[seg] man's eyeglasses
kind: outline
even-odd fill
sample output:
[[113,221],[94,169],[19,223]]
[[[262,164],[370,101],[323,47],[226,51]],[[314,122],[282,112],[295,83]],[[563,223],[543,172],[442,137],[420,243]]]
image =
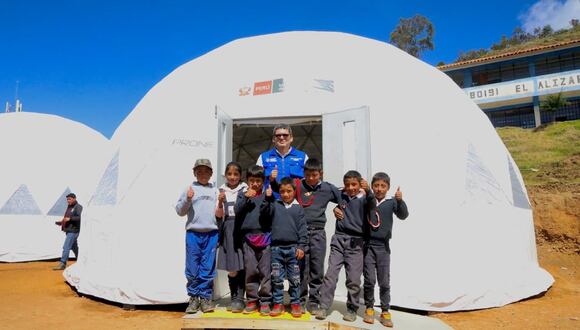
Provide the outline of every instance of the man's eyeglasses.
[[291,135],[289,134],[275,134],[275,137],[278,138],[287,138]]

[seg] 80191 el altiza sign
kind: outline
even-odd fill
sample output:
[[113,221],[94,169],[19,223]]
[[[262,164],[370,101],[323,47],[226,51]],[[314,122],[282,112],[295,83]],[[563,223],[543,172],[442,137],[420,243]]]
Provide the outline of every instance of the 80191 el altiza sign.
[[470,99],[477,103],[485,103],[501,101],[559,92],[564,91],[580,90],[580,70],[575,70],[557,74],[538,76],[533,78],[525,79],[502,83],[491,84],[479,87],[465,88],[464,92],[468,95]]

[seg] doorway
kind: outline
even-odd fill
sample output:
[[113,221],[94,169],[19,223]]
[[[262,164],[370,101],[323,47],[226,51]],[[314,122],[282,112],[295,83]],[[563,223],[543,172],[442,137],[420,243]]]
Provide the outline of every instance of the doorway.
[[[250,166],[255,164],[262,152],[269,150],[273,148],[272,138],[273,134],[273,129],[277,123],[288,123],[283,119],[277,119],[275,123],[248,123],[233,121],[233,134],[232,159],[240,163],[242,168],[246,169]],[[300,121],[294,119],[291,125],[294,140],[291,146],[303,151],[311,158],[317,158],[322,160],[322,117],[316,118],[306,118]]]
[[223,173],[226,163],[232,160],[239,162],[245,171],[249,166],[255,164],[261,153],[272,148],[272,131],[275,125],[282,123],[289,124],[292,128],[294,140],[292,146],[305,152],[309,158],[317,158],[322,161],[324,168],[324,180],[340,185],[342,181],[342,176],[347,170],[356,169],[365,177],[369,177],[371,168],[370,145],[370,119],[369,110],[367,106],[326,113],[319,116],[299,117],[280,117],[233,119],[217,105],[215,109],[218,123],[218,146],[217,150],[218,172],[217,183],[221,184],[224,180]]

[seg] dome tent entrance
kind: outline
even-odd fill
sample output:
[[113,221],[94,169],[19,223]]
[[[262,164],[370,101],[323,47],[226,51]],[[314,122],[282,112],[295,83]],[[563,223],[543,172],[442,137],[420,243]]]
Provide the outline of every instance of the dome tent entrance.
[[[65,271],[65,278],[82,293],[128,304],[161,304],[187,301],[184,273],[184,220],[175,214],[174,205],[179,195],[192,179],[191,166],[196,158],[210,158],[217,166],[213,180],[220,181],[225,163],[234,158],[236,127],[264,121],[320,120],[325,179],[340,186],[344,170],[354,168],[366,175],[383,170],[391,175],[391,194],[400,185],[411,212],[408,220],[395,223],[392,242],[392,304],[407,308],[444,311],[484,308],[504,305],[542,292],[553,283],[552,277],[538,266],[531,209],[519,171],[487,118],[444,73],[385,43],[341,33],[291,32],[236,40],[178,68],[149,91],[111,138],[116,151],[108,171],[102,181],[115,196],[106,203],[89,203],[81,243],[90,247],[80,261]],[[216,286],[216,295],[226,294],[225,274],[221,273]],[[334,218],[328,213],[327,237],[332,235]],[[337,295],[338,299],[346,294],[341,281]]]

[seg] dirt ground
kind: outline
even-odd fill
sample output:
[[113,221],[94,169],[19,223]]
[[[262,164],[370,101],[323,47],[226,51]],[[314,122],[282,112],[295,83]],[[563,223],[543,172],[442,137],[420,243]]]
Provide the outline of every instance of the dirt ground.
[[[538,245],[538,254],[540,265],[555,277],[555,285],[543,295],[498,308],[476,311],[432,314],[456,329],[580,329],[580,185],[552,185],[537,187],[528,187],[533,206]],[[175,305],[126,311],[119,305],[79,296],[64,282],[61,272],[51,270],[56,261],[7,264],[0,264],[0,329],[61,329],[65,328],[84,329],[175,329],[180,328],[185,305]]]

